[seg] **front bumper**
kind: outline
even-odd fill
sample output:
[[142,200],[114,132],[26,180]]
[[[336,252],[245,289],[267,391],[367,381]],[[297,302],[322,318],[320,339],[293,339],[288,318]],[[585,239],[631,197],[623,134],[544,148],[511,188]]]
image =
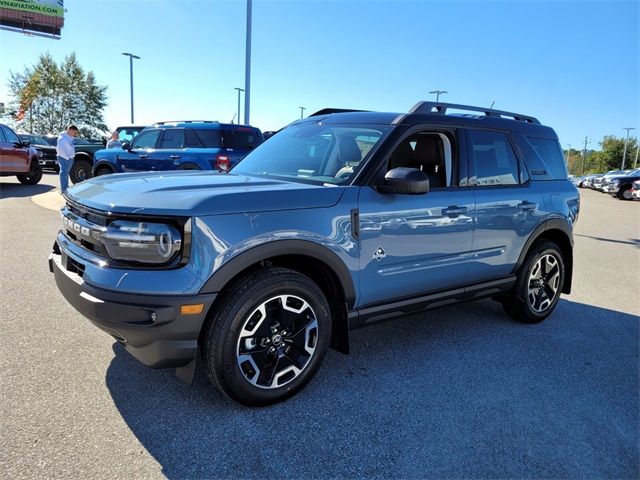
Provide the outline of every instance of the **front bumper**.
[[[141,363],[152,368],[178,367],[186,365],[194,359],[197,353],[198,337],[208,311],[217,294],[181,296],[137,295],[120,293],[94,287],[86,283],[63,251],[61,254],[52,253],[49,258],[49,268],[54,275],[57,286],[68,302],[95,325],[115,338]],[[181,305],[205,304],[201,314],[181,315]]]

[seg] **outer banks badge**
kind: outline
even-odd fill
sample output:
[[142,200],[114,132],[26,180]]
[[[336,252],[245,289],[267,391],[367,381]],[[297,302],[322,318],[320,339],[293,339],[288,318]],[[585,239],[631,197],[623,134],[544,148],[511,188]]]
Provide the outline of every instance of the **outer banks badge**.
[[374,259],[378,261],[386,257],[386,253],[382,247],[380,245],[377,250],[375,252],[373,256]]

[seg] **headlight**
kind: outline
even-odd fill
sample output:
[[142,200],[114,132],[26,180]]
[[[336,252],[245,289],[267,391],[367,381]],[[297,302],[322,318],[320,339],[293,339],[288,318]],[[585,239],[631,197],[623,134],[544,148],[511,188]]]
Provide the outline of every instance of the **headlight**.
[[116,220],[111,223],[101,235],[100,240],[110,257],[117,260],[137,262],[155,265],[169,263],[177,257],[180,251],[182,241],[180,232],[173,226],[165,224]]

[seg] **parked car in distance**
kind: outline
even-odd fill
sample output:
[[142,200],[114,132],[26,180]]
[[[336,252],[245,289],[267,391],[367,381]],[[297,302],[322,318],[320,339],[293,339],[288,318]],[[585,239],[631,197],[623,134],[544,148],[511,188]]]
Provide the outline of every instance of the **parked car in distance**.
[[[470,106],[419,101],[408,113],[391,113],[324,110],[291,124],[247,155],[228,175],[200,172],[98,176],[67,190],[61,226],[48,262],[60,292],[80,312],[121,343],[137,360],[150,367],[183,367],[181,377],[192,376],[196,358],[201,358],[214,386],[234,400],[249,405],[267,405],[290,397],[312,379],[330,346],[346,353],[349,348],[349,329],[451,303],[490,297],[501,303],[506,313],[521,323],[538,323],[552,314],[562,293],[571,293],[573,257],[573,229],[579,213],[579,194],[568,179],[564,158],[556,133],[532,116]],[[189,132],[214,139],[221,129],[181,126],[147,128],[133,142],[132,152],[163,145],[163,133],[174,146],[190,141]],[[466,115],[446,114],[449,110],[473,112]]]
[[608,183],[606,187],[605,186],[606,192],[623,200],[632,200],[633,196],[632,192],[633,184],[636,180],[640,180],[640,169],[636,169],[624,174],[613,176],[608,178]]
[[632,191],[632,195],[633,199],[640,199],[640,180],[637,180],[633,182]]
[[42,168],[53,170],[57,173],[59,171],[59,167],[57,161],[56,147],[51,145],[43,136],[32,134],[21,134],[18,135],[22,141],[29,142],[31,147],[35,148],[39,153],[39,163]]
[[39,154],[37,150],[29,145],[28,141],[21,140],[19,136],[7,125],[0,124],[0,176],[16,176],[20,183],[28,185],[33,185],[38,183],[42,177],[42,169],[39,163]]
[[229,171],[248,153],[264,141],[262,133],[256,127],[233,124],[222,124],[216,121],[176,121],[174,122],[160,122],[146,128],[129,143],[124,143],[120,149],[99,150],[96,154],[93,167],[93,174],[97,176],[114,173],[142,171],[193,170],[208,170]]
[[606,181],[613,176],[620,175],[626,173],[622,170],[611,170],[604,174],[599,175],[594,178],[592,182],[592,188],[599,191],[602,191]]

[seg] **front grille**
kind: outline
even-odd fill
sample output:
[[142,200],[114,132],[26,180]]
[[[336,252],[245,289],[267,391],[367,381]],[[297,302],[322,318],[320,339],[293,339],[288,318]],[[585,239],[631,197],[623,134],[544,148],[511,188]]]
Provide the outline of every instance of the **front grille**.
[[107,224],[107,216],[96,211],[89,210],[77,205],[67,202],[66,206],[62,208],[63,232],[66,237],[75,244],[98,255],[104,255],[105,253],[102,245],[99,239]]

